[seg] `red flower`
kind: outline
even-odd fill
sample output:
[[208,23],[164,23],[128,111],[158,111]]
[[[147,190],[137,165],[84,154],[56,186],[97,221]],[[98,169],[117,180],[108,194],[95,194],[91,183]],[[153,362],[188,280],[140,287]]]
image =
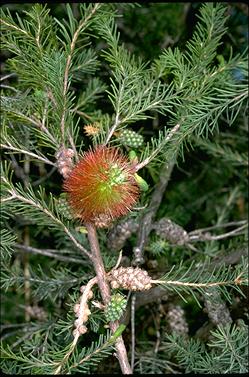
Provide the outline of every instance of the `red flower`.
[[121,154],[117,148],[110,148],[102,146],[98,146],[95,150],[91,150],[85,153],[80,161],[78,162],[64,182],[64,187],[69,196],[69,202],[75,214],[84,221],[89,222],[93,222],[97,219],[105,217],[113,219],[124,215],[130,210],[137,200],[139,193],[139,189],[134,178],[135,170],[131,163]]

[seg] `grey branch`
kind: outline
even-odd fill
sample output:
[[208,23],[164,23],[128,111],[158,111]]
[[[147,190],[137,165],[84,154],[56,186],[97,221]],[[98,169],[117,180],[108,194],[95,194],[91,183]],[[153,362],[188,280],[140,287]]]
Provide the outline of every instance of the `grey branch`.
[[141,263],[143,260],[143,256],[142,256],[144,248],[148,240],[152,225],[152,222],[157,211],[159,207],[164,193],[169,181],[174,165],[174,160],[170,163],[165,163],[162,168],[159,179],[159,181],[156,185],[152,196],[151,201],[142,218],[140,222],[140,226],[138,232],[137,242],[135,247],[133,251],[134,253],[134,264]]
[[85,264],[85,263],[82,259],[72,258],[74,257],[64,256],[59,254],[59,250],[49,249],[40,249],[32,247],[19,244],[15,244],[14,247],[17,249],[21,250],[21,251],[26,253],[37,254],[54,258],[55,259],[60,260],[66,262],[70,262],[80,264]]
[[1,148],[13,151],[13,152],[20,153],[27,155],[34,158],[35,159],[43,162],[50,165],[55,166],[55,163],[54,163],[45,157],[41,156],[27,150],[19,148],[14,146],[9,143],[7,144],[0,144]]

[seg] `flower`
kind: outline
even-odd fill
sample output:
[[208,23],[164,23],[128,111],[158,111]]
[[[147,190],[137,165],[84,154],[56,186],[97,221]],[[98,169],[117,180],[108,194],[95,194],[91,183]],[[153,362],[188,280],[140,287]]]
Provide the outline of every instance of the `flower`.
[[64,188],[68,193],[68,197],[69,203],[75,215],[85,222],[95,222],[95,220],[103,217],[107,217],[113,219],[117,218],[129,212],[138,199],[139,189],[134,177],[135,171],[134,165],[116,148],[111,148],[103,146],[99,146],[92,150],[86,152],[81,159],[75,166],[64,182]]

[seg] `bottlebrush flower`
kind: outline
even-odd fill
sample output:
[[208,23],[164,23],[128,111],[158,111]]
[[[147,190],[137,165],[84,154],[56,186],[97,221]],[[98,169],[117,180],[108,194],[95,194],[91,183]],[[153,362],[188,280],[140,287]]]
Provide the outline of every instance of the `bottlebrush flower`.
[[86,222],[92,222],[104,216],[109,218],[114,219],[126,214],[132,207],[138,199],[139,189],[134,177],[135,169],[129,160],[119,152],[118,148],[110,148],[103,146],[98,147],[85,153],[80,161],[75,165],[70,174],[66,179],[64,183],[64,188],[68,193],[68,199],[73,211],[77,217]]

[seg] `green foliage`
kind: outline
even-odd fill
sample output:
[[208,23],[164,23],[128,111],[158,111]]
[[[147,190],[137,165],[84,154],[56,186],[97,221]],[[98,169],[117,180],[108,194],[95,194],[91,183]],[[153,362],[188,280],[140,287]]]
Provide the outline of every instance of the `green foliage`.
[[[69,351],[71,345],[70,344],[64,348],[59,350],[54,351],[53,345],[50,344],[42,355],[37,356],[33,355],[30,357],[26,357],[23,353],[19,356],[14,353],[10,348],[2,349],[2,358],[7,359],[12,359],[20,363],[22,365],[17,369],[26,374],[28,370],[35,374],[40,374],[42,370],[47,374],[52,374],[56,371],[57,367],[61,365],[61,360],[63,359],[63,355]],[[111,353],[112,349],[111,350],[112,344],[116,338],[115,334],[111,335],[109,334],[106,336],[100,335],[98,342],[92,342],[91,346],[87,348],[83,348],[80,352],[76,352],[73,359],[73,362],[67,366],[67,370],[78,371],[82,373],[89,373],[92,367],[93,367]],[[37,342],[30,342],[25,348],[32,348],[37,347]],[[9,368],[8,362],[5,368]],[[53,354],[54,360],[51,358]]]
[[1,254],[3,258],[11,255],[11,252],[16,240],[16,235],[9,231],[9,230],[2,227],[1,228],[0,232],[1,244]]
[[199,301],[195,293],[195,289],[200,293],[205,294],[205,290],[207,290],[213,286],[216,286],[226,298],[226,300],[231,302],[231,293],[229,288],[233,288],[243,294],[239,286],[236,282],[238,275],[242,281],[248,286],[248,263],[247,259],[242,259],[241,264],[237,264],[235,269],[232,269],[230,265],[227,269],[223,264],[217,268],[210,269],[210,260],[208,259],[202,263],[198,263],[194,267],[194,263],[191,263],[187,269],[181,262],[178,266],[173,266],[169,272],[160,278],[161,284],[169,290],[174,290],[185,300],[183,293],[186,294],[191,293],[199,305]]
[[[93,289],[93,298],[88,300],[90,314],[87,324],[88,331],[75,341],[73,334],[75,315],[73,308],[82,294],[80,287],[94,277],[86,227],[72,216],[62,189],[63,179],[59,173],[58,153],[70,147],[73,157],[65,162],[74,165],[83,153],[98,144],[119,147],[140,172],[134,176],[142,192],[137,207],[125,220],[134,219],[134,229],[123,228],[116,236],[124,254],[123,264],[133,265],[132,249],[136,249],[138,238],[147,231],[139,228],[145,214],[156,219],[169,218],[190,232],[203,228],[200,239],[175,246],[149,233],[144,250],[144,267],[164,294],[147,305],[138,306],[146,299],[144,292],[136,294],[137,312],[130,331],[125,332],[124,343],[129,344],[133,335],[132,329],[136,324],[136,350],[129,349],[129,358],[134,358],[134,373],[247,373],[246,348],[246,314],[245,286],[248,281],[245,253],[248,204],[246,195],[248,171],[246,112],[248,92],[248,65],[245,22],[242,6],[215,3],[193,4],[151,4],[65,3],[59,4],[7,4],[1,8],[3,71],[0,79],[1,101],[1,145],[3,152],[1,170],[1,262],[2,372],[9,374],[120,373],[119,364],[113,356],[116,341],[125,329],[122,324],[113,335],[106,327],[107,321],[119,319],[129,307],[129,301],[120,293],[112,292],[112,298],[106,310],[101,306],[101,294],[96,284]],[[228,304],[234,323],[228,326],[214,325],[202,307],[206,295],[211,292],[215,286],[223,305]],[[190,332],[185,338],[170,333],[167,316],[168,304],[180,302],[186,312]],[[107,248],[108,236],[116,231],[114,222],[113,229],[98,229],[100,247],[106,273],[116,266],[118,255]],[[175,164],[165,194],[160,193],[160,182],[167,174],[161,170],[165,162],[170,166]],[[157,213],[150,212],[157,200],[153,194],[154,188],[162,198]],[[208,322],[208,338],[202,339],[198,332]],[[87,134],[86,125],[97,128],[95,135]],[[240,231],[233,232],[232,224],[237,224]],[[155,291],[148,291],[147,300]]]
[[179,364],[184,370],[185,373],[207,373],[211,374],[244,373],[248,372],[248,327],[243,322],[237,325],[218,326],[216,330],[211,332],[211,338],[209,342],[206,346],[198,340],[193,339],[187,340],[175,334],[167,336],[167,340],[164,344],[165,350],[171,354],[174,354]]

